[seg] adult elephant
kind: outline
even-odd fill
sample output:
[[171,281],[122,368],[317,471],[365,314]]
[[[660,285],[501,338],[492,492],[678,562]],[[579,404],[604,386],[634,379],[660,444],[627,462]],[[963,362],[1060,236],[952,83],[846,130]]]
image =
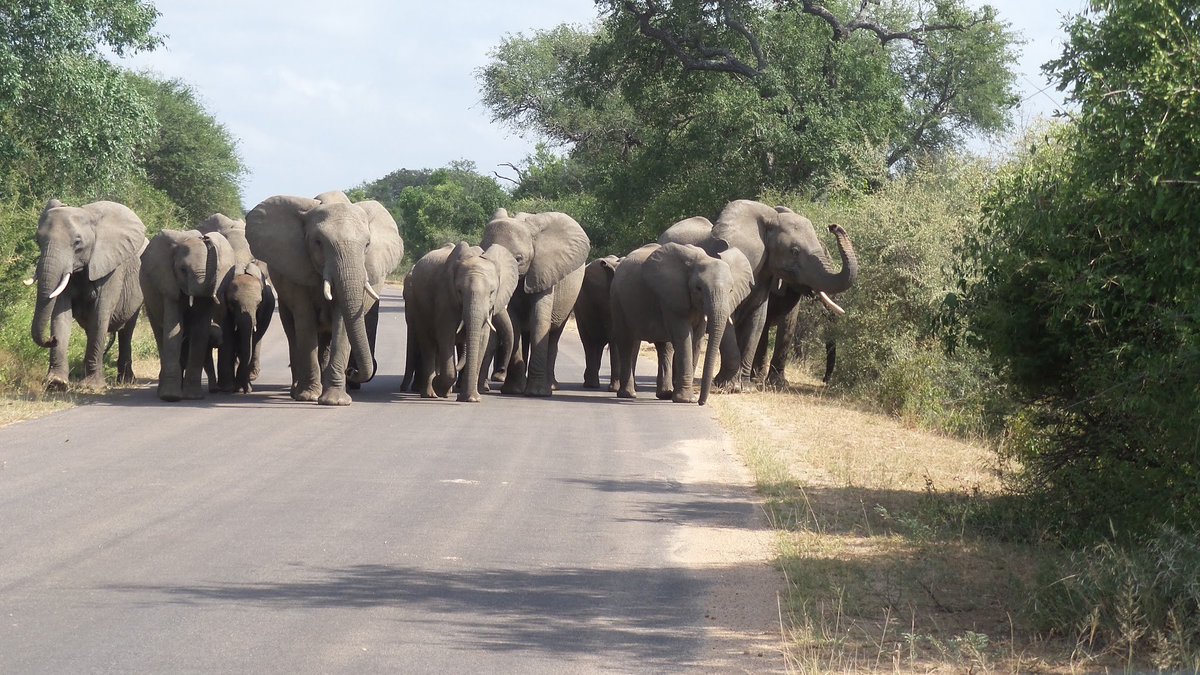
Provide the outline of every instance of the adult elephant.
[[510,214],[503,208],[498,210],[485,228],[481,246],[486,250],[497,243],[510,251],[517,262],[519,273],[518,285],[509,304],[509,314],[516,337],[522,346],[513,350],[505,372],[501,393],[535,396],[551,396],[554,382],[554,367],[559,339],[581,289],[584,268],[590,247],[590,241],[582,227],[567,214],[556,212]]
[[215,318],[218,340],[214,346],[219,354],[214,365],[211,352],[207,353],[205,369],[209,380],[209,391],[249,393],[252,389],[251,382],[258,378],[260,357],[260,343],[273,318],[276,303],[275,294],[270,284],[267,264],[253,257],[245,232],[245,223],[218,213],[211,216],[200,224],[197,229],[202,232],[218,232],[226,238],[234,252],[235,262],[233,275],[225,290],[219,316]]
[[858,261],[850,240],[844,229],[836,225],[829,226],[837,241],[842,264],[840,270],[835,268],[811,221],[786,207],[771,207],[756,201],[738,200],[729,203],[711,226],[705,218],[691,218],[675,224],[660,236],[659,243],[673,242],[698,245],[710,251],[737,248],[746,256],[754,272],[755,288],[734,312],[735,341],[722,346],[722,364],[715,380],[718,386],[738,390],[748,383],[751,374],[753,354],[764,329],[769,293],[776,283],[782,282],[808,294],[814,294],[826,301],[829,296],[849,290],[858,276]]
[[[405,280],[404,292],[406,321],[408,330],[406,374],[402,388],[407,390],[411,384],[424,398],[445,397],[457,378],[459,383],[458,402],[479,402],[481,384],[487,384],[481,373],[488,349],[492,325],[501,335],[500,344],[510,351],[513,344],[512,327],[508,320],[507,306],[518,284],[518,265],[511,253],[503,246],[493,244],[487,250],[462,242],[431,251],[417,262]],[[456,347],[462,342],[461,360],[456,359]]]
[[350,405],[349,385],[367,382],[375,375],[374,344],[378,318],[378,295],[374,288],[381,285],[403,257],[403,243],[393,217],[376,201],[351,202],[340,192],[331,192],[314,199],[291,196],[270,196],[246,215],[246,235],[255,257],[268,263],[279,302],[280,318],[289,342],[292,374],[291,397],[326,405]]
[[[607,256],[589,262],[585,268],[583,283],[574,307],[574,313],[585,356],[585,367],[583,384],[584,388],[600,388],[599,372],[604,350],[610,344],[612,327],[610,292],[612,279],[621,259],[616,256]],[[615,392],[619,385],[619,374],[617,360],[610,353],[610,375],[608,389]]]
[[[649,244],[634,251],[624,258],[614,274],[611,291],[613,323],[613,343],[620,367],[619,398],[636,398],[633,372],[640,341],[656,342],[661,357],[668,342],[674,350],[673,378],[660,377],[658,396],[664,399],[668,390],[672,401],[689,403],[696,400],[693,392],[694,346],[700,333],[706,333],[709,345],[720,345],[737,299],[749,293],[750,276],[748,263],[738,279],[725,260],[696,246],[670,243],[664,245]],[[712,382],[718,350],[710,347],[705,355],[702,380],[698,403],[706,404]]]
[[[145,226],[133,211],[118,203],[102,201],[71,208],[55,198],[47,203],[39,219],[36,237],[40,252],[33,282],[37,283],[37,298],[31,328],[32,339],[38,346],[50,349],[49,366],[46,380],[48,389],[65,389],[69,380],[67,353],[73,318],[87,333],[87,342],[81,386],[92,389],[104,389],[103,359],[106,338],[111,331],[117,333],[118,347],[117,369],[119,383],[133,382],[131,341],[142,299],[138,278],[141,263],[139,255],[146,245]],[[51,336],[46,337],[47,325]]]
[[164,401],[205,398],[200,379],[210,348],[210,335],[214,320],[219,320],[223,312],[223,299],[234,269],[235,259],[232,247],[221,233],[203,233],[197,230],[183,231],[164,230],[151,239],[142,255],[140,282],[146,309],[157,343],[160,360],[158,395]]

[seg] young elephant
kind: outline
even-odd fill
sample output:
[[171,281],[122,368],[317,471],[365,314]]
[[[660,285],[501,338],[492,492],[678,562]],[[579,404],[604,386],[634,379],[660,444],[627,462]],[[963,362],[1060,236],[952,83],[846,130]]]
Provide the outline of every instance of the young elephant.
[[620,387],[617,393],[620,398],[636,398],[633,374],[639,343],[645,339],[663,347],[669,342],[674,350],[672,400],[676,402],[694,402],[693,377],[694,339],[707,323],[708,350],[705,357],[699,403],[705,405],[711,387],[718,350],[711,345],[720,345],[738,296],[743,294],[738,286],[749,286],[749,280],[736,279],[729,263],[719,257],[713,257],[697,246],[669,243],[664,245],[649,244],[634,251],[621,262],[614,275],[611,292],[613,324],[613,345],[620,364]]
[[[147,242],[143,223],[130,209],[118,203],[102,201],[78,207],[65,206],[59,200],[50,200],[41,214],[37,229],[37,242],[40,250],[35,277],[26,283],[37,285],[36,307],[31,327],[32,340],[39,346],[50,349],[47,388],[66,388],[68,381],[67,353],[73,317],[87,333],[87,343],[82,386],[95,389],[104,388],[103,360],[105,336],[117,332],[119,343],[117,366],[119,382],[133,382],[131,340],[142,299],[138,278],[141,262],[139,257]],[[46,338],[47,325],[51,336]]]
[[[604,350],[610,343],[612,326],[610,292],[612,280],[621,258],[614,256],[607,256],[590,262],[585,268],[583,284],[574,306],[574,313],[577,327],[585,353],[585,366],[583,386],[587,388],[600,388],[599,372]],[[616,359],[610,355],[610,370],[609,391],[617,391],[619,384],[619,374]]]
[[[408,340],[406,373],[402,389],[408,390],[411,385],[425,398],[446,397],[457,376],[459,385],[458,402],[478,402],[480,389],[486,386],[481,369],[486,360],[492,325],[502,334],[500,343],[511,349],[513,338],[507,307],[518,284],[518,263],[505,247],[493,244],[487,250],[461,242],[457,246],[448,245],[427,254],[417,262],[405,280],[404,293]],[[461,343],[462,361],[456,359],[456,348]]]
[[223,318],[215,324],[218,329],[216,344],[209,344],[217,350],[215,369],[211,348],[208,353],[205,368],[209,383],[209,392],[252,392],[251,382],[258,378],[260,358],[260,343],[270,325],[275,309],[276,300],[264,263],[255,260],[236,270],[225,291],[223,306]]
[[234,269],[234,253],[226,238],[219,233],[202,233],[196,230],[184,232],[165,230],[151,239],[142,256],[140,279],[147,314],[154,332],[160,357],[158,396],[165,401],[204,398],[200,377],[209,349],[211,327],[223,310],[224,297]]

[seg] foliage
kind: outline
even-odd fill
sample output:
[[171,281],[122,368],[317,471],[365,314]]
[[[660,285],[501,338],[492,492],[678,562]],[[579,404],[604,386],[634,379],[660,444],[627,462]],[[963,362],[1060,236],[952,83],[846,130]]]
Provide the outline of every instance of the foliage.
[[151,31],[159,13],[148,3],[135,0],[53,0],[34,2],[27,0],[1,0],[0,9],[0,109],[0,199],[20,195],[44,195],[87,190],[97,185],[110,185],[133,168],[136,148],[153,130],[153,113],[122,72],[102,56],[106,50],[121,54],[156,48],[161,39]]
[[[810,217],[822,232],[828,223],[840,223],[850,234],[862,268],[856,285],[837,299],[848,311],[833,323],[819,303],[802,303],[802,325],[810,329],[798,332],[796,349],[812,355],[805,367],[824,369],[825,350],[805,348],[829,338],[837,343],[838,366],[830,387],[929,428],[977,436],[992,430],[1005,403],[1004,391],[989,373],[978,351],[965,348],[949,355],[935,333],[944,301],[956,282],[950,267],[956,249],[980,221],[979,201],[991,170],[981,161],[952,157],[892,181],[876,193],[823,201],[806,201],[795,195],[767,195],[770,203],[785,204]],[[825,244],[834,251],[832,239]]]
[[494,180],[477,172],[474,163],[469,161],[456,161],[445,167],[432,171],[426,184],[405,187],[394,202],[382,201],[397,218],[410,260],[416,260],[432,249],[462,240],[476,244],[481,238],[483,229],[495,211],[506,203],[507,195]]
[[1165,523],[1193,531],[1200,512],[1200,423],[1200,269],[1195,256],[1200,247],[1200,128],[1193,113],[1200,108],[1200,14],[1168,0],[1141,0],[1129,3],[1094,2],[1094,12],[1068,22],[1069,46],[1050,68],[1080,107],[1073,124],[1036,133],[1024,155],[1004,170],[985,200],[983,225],[964,249],[962,297],[957,314],[965,321],[967,341],[986,349],[995,369],[1006,377],[1025,406],[1012,421],[1005,448],[1026,468],[1020,486],[1040,513],[1054,519],[1067,539],[1100,536],[1115,530],[1123,540]]
[[347,196],[353,201],[375,200],[387,205],[395,204],[406,187],[420,187],[428,185],[433,169],[411,169],[403,168],[394,171],[379,179],[361,185],[346,191]]
[[[856,35],[848,40],[832,40],[828,26],[813,16],[747,2],[739,14],[753,30],[771,67],[754,80],[686,69],[659,43],[645,39],[633,17],[609,2],[604,25],[591,31],[568,27],[509,37],[492,52],[490,63],[478,72],[484,100],[496,120],[566,148],[568,167],[583,191],[595,198],[598,220],[617,234],[596,238],[598,253],[622,253],[652,238],[678,219],[694,215],[713,216],[728,200],[781,191],[815,194],[827,189],[834,176],[847,176],[858,191],[880,187],[887,179],[889,161],[910,164],[919,156],[953,146],[969,133],[1002,128],[1012,103],[1012,37],[1004,25],[994,21],[929,40],[927,49],[884,47],[873,37]],[[739,37],[734,31],[720,31],[706,17],[710,3],[669,3],[658,27],[701,37],[713,48],[733,49]],[[948,87],[956,93],[953,101],[937,99]],[[959,3],[947,2],[944,11],[964,11]]]
[[217,211],[238,219],[242,213],[239,183],[246,170],[237,152],[236,143],[227,129],[205,110],[193,88],[181,80],[161,80],[149,75],[130,75],[137,90],[152,105],[158,131],[140,149],[140,165],[151,185],[165,193],[180,209],[185,222],[192,226]]
[[1144,658],[1163,671],[1179,672],[1200,670],[1200,542],[1194,532],[1188,534],[1163,526],[1155,534],[1136,546],[1126,546],[1107,541],[1073,554],[1064,562],[1047,566],[1043,572],[1045,589],[1030,609],[1029,618],[1042,632],[1066,636],[1093,652],[1105,652],[1125,658],[1130,669]]

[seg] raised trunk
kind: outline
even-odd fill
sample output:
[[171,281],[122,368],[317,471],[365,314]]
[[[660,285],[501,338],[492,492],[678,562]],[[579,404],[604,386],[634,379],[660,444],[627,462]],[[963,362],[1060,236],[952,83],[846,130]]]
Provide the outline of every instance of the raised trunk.
[[726,303],[716,301],[710,292],[705,295],[705,313],[708,320],[707,331],[708,340],[706,350],[702,376],[701,389],[698,401],[698,405],[705,405],[710,391],[714,375],[716,362],[726,327],[729,323],[730,309]]
[[814,291],[823,291],[828,294],[836,294],[848,290],[856,280],[858,272],[858,264],[857,257],[852,244],[848,236],[842,228],[836,226],[834,233],[838,243],[842,266],[840,272],[834,272],[832,262],[824,254],[821,261],[823,269],[818,273],[816,282],[813,286]]
[[34,315],[31,327],[31,337],[38,346],[49,349],[55,345],[55,339],[52,333],[48,339],[46,333],[58,298],[49,297],[62,283],[64,277],[71,274],[73,266],[71,259],[64,260],[41,258],[37,264],[36,277],[38,281],[38,289]]

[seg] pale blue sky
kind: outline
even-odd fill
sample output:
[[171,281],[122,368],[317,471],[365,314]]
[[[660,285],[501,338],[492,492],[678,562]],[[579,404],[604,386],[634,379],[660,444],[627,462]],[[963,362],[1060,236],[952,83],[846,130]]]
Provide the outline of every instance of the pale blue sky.
[[[532,151],[533,141],[492,123],[480,102],[475,73],[504,34],[549,28],[562,23],[589,24],[597,14],[591,0],[525,0],[518,2],[443,0],[438,3],[377,0],[207,0],[155,0],[161,15],[157,29],[167,37],[163,48],[124,61],[133,68],[148,68],[163,76],[181,78],[195,87],[208,109],[234,134],[249,171],[242,194],[247,208],[274,194],[314,195],[327,190],[350,187],[400,168],[437,168],[457,159],[473,159],[484,174],[501,169],[500,163],[517,163]],[[1048,114],[1062,95],[1051,88],[1044,96],[1033,93],[1046,85],[1037,67],[1059,53],[1061,14],[1082,10],[1085,0],[996,2],[1002,16],[1027,37],[1019,82],[1028,99],[1017,121],[1020,126],[1037,114]]]

